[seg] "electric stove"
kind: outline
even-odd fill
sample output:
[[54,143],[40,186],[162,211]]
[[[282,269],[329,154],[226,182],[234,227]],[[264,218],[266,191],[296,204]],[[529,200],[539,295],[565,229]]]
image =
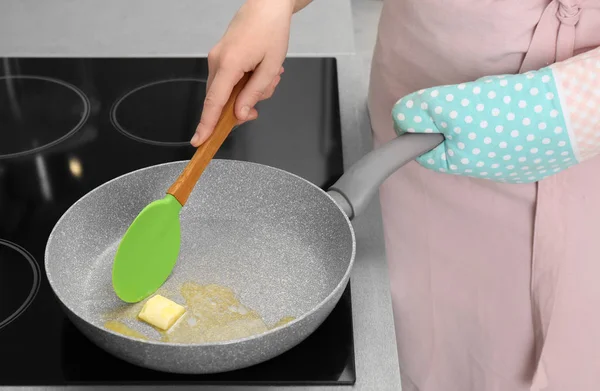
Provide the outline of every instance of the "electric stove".
[[[195,150],[188,143],[199,120],[206,87],[207,63],[206,58],[3,58],[0,70],[0,386],[13,386],[233,384],[254,385],[354,384],[355,376],[350,285],[332,313],[317,331],[295,348],[269,361],[246,369],[218,374],[197,376],[168,374],[133,366],[99,349],[78,331],[64,315],[46,279],[43,258],[47,238],[57,220],[80,197],[109,180],[136,169],[165,162],[189,159]],[[333,183],[343,172],[336,66],[335,60],[327,58],[297,58],[286,60],[284,76],[273,98],[258,105],[260,119],[240,126],[233,131],[217,154],[217,158],[252,161],[288,170],[324,188]]]

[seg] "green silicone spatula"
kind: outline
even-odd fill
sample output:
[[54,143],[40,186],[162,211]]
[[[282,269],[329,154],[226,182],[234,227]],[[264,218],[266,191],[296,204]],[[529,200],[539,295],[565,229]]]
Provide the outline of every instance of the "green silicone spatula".
[[233,89],[214,131],[206,142],[199,147],[179,177],[168,190],[166,196],[147,205],[134,220],[127,230],[120,243],[114,259],[112,274],[112,280],[114,291],[121,300],[130,303],[139,302],[153,293],[167,280],[175,265],[179,254],[180,242],[180,229],[179,214],[201,175],[233,128],[238,123],[234,111],[234,103],[239,93],[248,81],[250,75],[246,74]]

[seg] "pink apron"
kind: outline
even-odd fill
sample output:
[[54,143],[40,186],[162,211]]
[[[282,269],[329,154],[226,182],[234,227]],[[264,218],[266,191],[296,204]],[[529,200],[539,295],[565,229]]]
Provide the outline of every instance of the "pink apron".
[[[403,391],[600,391],[600,158],[595,158],[537,184],[511,185],[435,173],[412,163],[398,171],[382,186],[380,193],[394,308]],[[600,0],[385,0],[372,67],[369,107],[376,146],[395,137],[390,112],[394,103],[404,95],[423,88],[470,81],[485,75],[522,72],[543,67],[600,45]]]

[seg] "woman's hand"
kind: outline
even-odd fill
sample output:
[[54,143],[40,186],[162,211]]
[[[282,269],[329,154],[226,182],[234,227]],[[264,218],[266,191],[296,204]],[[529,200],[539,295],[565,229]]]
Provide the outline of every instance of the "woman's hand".
[[580,162],[600,154],[600,47],[571,59],[527,74],[488,77],[469,83],[431,88],[411,94],[397,102],[393,110],[394,121],[398,132],[441,133],[446,137],[441,145],[417,159],[420,164],[435,171],[512,183],[536,182]]
[[207,84],[207,91],[201,118],[191,142],[196,147],[203,143],[211,134],[228,99],[234,86],[246,72],[254,71],[252,76],[238,97],[235,106],[235,114],[240,123],[256,119],[259,115],[254,107],[259,101],[271,97],[280,80],[283,70],[282,65],[287,52],[291,19],[294,12],[309,2],[306,0],[248,0],[239,10],[231,22],[225,34],[208,55],[209,74]]

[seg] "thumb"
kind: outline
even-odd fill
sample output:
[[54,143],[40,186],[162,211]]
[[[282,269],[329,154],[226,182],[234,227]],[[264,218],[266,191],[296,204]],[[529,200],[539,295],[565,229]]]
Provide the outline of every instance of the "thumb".
[[[443,133],[448,128],[448,124],[440,120],[439,125],[433,120],[434,113],[439,113],[439,107],[426,98],[431,95],[418,92],[409,95],[399,100],[393,107],[392,112],[395,129],[398,134],[409,133]],[[446,155],[446,140],[439,145],[416,159],[417,162],[426,168],[433,169],[439,172],[449,172],[449,166],[448,159]]]
[[397,133],[443,133],[443,129],[439,130],[430,112],[431,109],[429,104],[424,97],[425,94],[413,93],[397,101],[392,110],[393,120]]
[[235,109],[235,113],[237,118],[242,121],[248,120],[254,106],[262,99],[263,95],[267,92],[273,81],[280,74],[281,65],[274,62],[269,62],[263,61],[254,71],[244,89],[241,91],[236,100]]

